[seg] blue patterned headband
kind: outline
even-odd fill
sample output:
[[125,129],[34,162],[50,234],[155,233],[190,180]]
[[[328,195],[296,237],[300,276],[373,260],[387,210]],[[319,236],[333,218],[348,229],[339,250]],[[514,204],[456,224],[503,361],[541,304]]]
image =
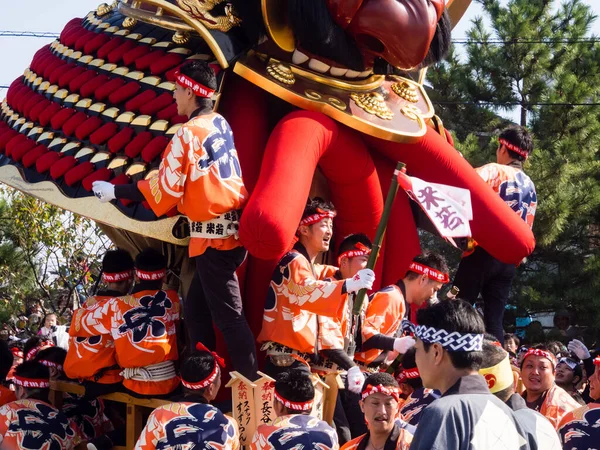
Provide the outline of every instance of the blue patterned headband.
[[428,343],[438,343],[444,348],[449,351],[460,352],[465,352],[482,351],[484,335],[480,334],[453,332],[448,332],[443,329],[437,329],[433,327],[429,327],[422,325],[416,325],[404,320],[402,326],[403,330],[409,329],[414,335],[422,341]]

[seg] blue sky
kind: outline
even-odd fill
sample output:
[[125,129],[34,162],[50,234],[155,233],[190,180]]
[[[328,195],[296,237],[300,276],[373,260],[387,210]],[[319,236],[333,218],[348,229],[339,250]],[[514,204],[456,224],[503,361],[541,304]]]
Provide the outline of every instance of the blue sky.
[[[53,2],[46,0],[2,0],[2,14],[0,14],[0,30],[31,31],[60,32],[67,21],[74,17],[83,17],[91,10],[97,7],[101,0],[60,0]],[[31,38],[22,37],[16,38],[0,37],[0,85],[7,85],[20,75],[27,66],[36,50],[53,39]],[[466,15],[454,30],[453,37],[459,39],[465,37],[465,31],[469,28],[471,19],[482,12],[480,5],[473,2]],[[598,16],[600,16],[600,0],[583,0],[590,5]],[[600,35],[600,20],[596,20],[593,31],[596,35]],[[0,98],[4,97],[6,91],[0,91]]]

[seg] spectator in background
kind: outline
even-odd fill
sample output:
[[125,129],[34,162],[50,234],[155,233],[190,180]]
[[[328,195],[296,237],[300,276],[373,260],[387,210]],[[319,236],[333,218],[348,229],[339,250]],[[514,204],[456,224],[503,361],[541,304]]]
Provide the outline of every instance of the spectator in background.
[[516,358],[517,351],[520,344],[520,340],[515,334],[507,333],[504,336],[504,342],[503,347],[509,354],[511,358]]
[[521,370],[521,376],[526,389],[523,395],[528,407],[539,412],[547,418],[556,429],[560,421],[567,413],[579,407],[579,405],[566,391],[555,384],[555,378],[554,371],[557,364],[556,357],[543,345],[538,345],[529,349],[523,359]]
[[561,445],[553,426],[543,415],[529,408],[522,396],[515,392],[513,372],[508,353],[500,347],[494,336],[486,335],[483,345],[483,360],[479,372],[486,380],[491,393],[511,408],[526,436],[530,449],[551,450],[561,450]]
[[555,372],[555,380],[556,384],[570,394],[579,404],[584,405],[586,403],[577,389],[583,380],[583,369],[578,361],[570,357],[561,357],[558,361]]
[[57,319],[57,315],[54,313],[50,313],[45,316],[44,321],[44,326],[40,328],[38,332],[38,336],[47,336],[51,338],[54,344],[65,349],[65,351],[68,347],[68,334],[66,330],[66,326],[62,325],[58,325]]
[[[571,353],[573,355],[580,359],[583,363],[585,371],[585,375],[589,380],[598,368],[594,363],[593,357],[588,349],[582,341],[575,339],[570,341],[568,345],[568,349]],[[587,404],[593,400],[590,395],[590,385],[588,384],[585,388],[582,394],[583,399]]]
[[525,329],[525,335],[524,340],[526,344],[533,345],[546,341],[546,336],[541,322],[536,320],[531,322]]
[[548,333],[548,340],[554,340],[562,342],[565,346],[570,340],[577,338],[580,334],[577,328],[571,325],[571,314],[566,310],[561,310],[556,312],[553,319],[554,327]]

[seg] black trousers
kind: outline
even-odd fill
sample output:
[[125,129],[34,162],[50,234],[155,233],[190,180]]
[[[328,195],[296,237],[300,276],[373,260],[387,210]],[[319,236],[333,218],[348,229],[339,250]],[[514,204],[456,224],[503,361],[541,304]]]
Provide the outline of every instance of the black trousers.
[[220,251],[209,247],[204,254],[195,257],[196,271],[184,305],[186,327],[190,345],[194,348],[197,342],[201,342],[211,350],[216,348],[216,337],[213,326],[213,322],[223,335],[234,369],[251,380],[256,380],[257,364],[255,340],[244,314],[238,279],[235,271],[241,264],[246,256],[246,251],[242,246],[228,251]]
[[477,247],[472,254],[462,259],[457,271],[453,284],[460,289],[458,297],[474,304],[478,299],[480,293],[483,299],[484,320],[487,332],[495,336],[500,343],[504,343],[503,317],[509,294],[516,272],[516,267],[511,264],[503,263],[493,257],[481,247]]

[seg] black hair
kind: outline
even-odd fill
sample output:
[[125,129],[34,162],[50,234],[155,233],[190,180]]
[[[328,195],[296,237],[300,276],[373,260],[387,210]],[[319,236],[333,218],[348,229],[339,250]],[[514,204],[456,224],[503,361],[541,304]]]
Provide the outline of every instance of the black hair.
[[[490,368],[500,363],[508,354],[503,348],[498,345],[498,342],[494,336],[490,336],[486,334],[483,344],[483,356],[481,366],[482,369]],[[504,389],[493,394],[505,403],[514,393],[514,387],[512,384]]]
[[[416,351],[415,347],[411,347],[404,355],[402,358],[402,369],[407,370],[413,369],[417,367],[416,362]],[[420,376],[412,379],[406,379],[403,383],[407,384],[415,390],[423,387],[423,383]]]
[[[194,383],[204,380],[209,377],[213,370],[214,370],[215,360],[214,356],[208,351],[197,351],[193,353],[183,361],[180,372],[181,378],[187,382]],[[194,391],[194,392],[203,395],[208,386],[206,388]]]
[[568,353],[568,349],[567,348],[562,342],[558,341],[551,341],[547,343],[546,342],[547,350],[549,351],[555,355],[556,356],[557,356],[561,353]]
[[[454,332],[476,334],[485,334],[485,327],[482,318],[472,306],[464,300],[457,299],[453,301],[443,301],[426,308],[418,310],[417,315],[417,324],[428,327],[432,327],[436,329],[442,329],[450,333]],[[482,362],[483,355],[481,351],[474,351],[470,352],[462,351],[452,351],[445,349],[448,353],[453,366],[457,369],[464,369],[479,370]],[[431,344],[423,341],[423,346],[426,352],[428,352]]]
[[45,335],[38,335],[30,337],[24,344],[23,351],[24,359],[26,359],[29,352],[34,348],[41,345],[44,342],[52,342],[52,340],[49,336]]
[[326,211],[330,211],[334,212],[336,211],[334,206],[330,201],[326,201],[319,197],[316,197],[312,199],[308,199],[304,210],[302,215],[302,219],[303,219],[317,213],[318,209]]
[[[138,253],[135,259],[135,268],[144,271],[148,271],[150,272],[162,270],[167,268],[167,258],[160,252],[152,248],[147,248]],[[144,282],[149,286],[154,286],[159,290],[162,286],[162,280],[154,280],[150,281],[146,280],[139,280]]]
[[34,356],[34,361],[38,361],[45,360],[55,363],[62,366],[66,358],[67,352],[66,350],[57,346],[53,346],[55,347],[50,347],[39,351],[35,357]]
[[339,257],[342,253],[355,249],[357,243],[360,243],[370,249],[372,248],[372,243],[368,236],[362,233],[354,233],[356,234],[351,234],[345,237],[342,241],[339,247],[337,256]]
[[0,384],[5,382],[7,374],[8,374],[12,366],[14,356],[7,343],[5,340],[0,340]]
[[428,52],[421,66],[423,68],[441,61],[446,57],[451,46],[451,35],[452,25],[449,14],[445,7],[444,11],[440,19],[437,24],[435,33]]
[[296,40],[302,48],[310,52],[336,62],[350,69],[360,72],[365,70],[363,57],[354,39],[341,27],[335,22],[328,9],[327,4],[324,0],[289,0],[288,5],[288,18],[294,33]]
[[377,372],[368,376],[365,380],[362,390],[366,389],[367,386],[370,385],[374,386],[381,385],[385,387],[390,387],[399,388],[399,385],[397,381],[392,375],[385,372]]
[[[309,375],[308,371],[301,369],[290,369],[278,375],[275,382],[275,389],[283,398],[292,402],[306,402],[314,400],[315,392],[314,387]],[[298,411],[288,409],[289,414],[294,414]]]
[[[499,136],[499,139],[503,139],[507,141],[511,144],[518,147],[523,150],[529,155],[531,154],[534,148],[533,137],[529,131],[525,127],[515,125],[507,128],[502,131]],[[509,156],[513,159],[520,161],[525,161],[526,158],[508,149],[507,149]]]
[[133,270],[134,264],[133,260],[129,252],[121,249],[107,251],[104,256],[102,262],[102,271],[110,273],[115,273],[124,272],[129,270]]
[[[217,90],[217,82],[215,72],[206,61],[196,60],[190,60],[179,67],[179,72],[195,81],[212,90]],[[212,107],[212,100],[209,98],[204,98],[196,96],[196,103],[199,108],[203,108]]]
[[518,348],[520,344],[520,340],[516,334],[510,333],[505,333],[504,336],[504,341],[510,340],[514,341],[517,347]]
[[[49,368],[36,361],[26,361],[15,367],[15,376],[32,379],[47,380],[51,379],[50,378]],[[28,394],[28,398],[30,398],[43,401],[48,402],[49,388],[32,388],[24,387]]]
[[[444,257],[436,253],[429,251],[425,251],[420,255],[416,256],[413,260],[413,262],[425,265],[443,273],[448,273],[448,266],[446,261]],[[406,275],[407,280],[413,280],[423,275],[409,270]]]

